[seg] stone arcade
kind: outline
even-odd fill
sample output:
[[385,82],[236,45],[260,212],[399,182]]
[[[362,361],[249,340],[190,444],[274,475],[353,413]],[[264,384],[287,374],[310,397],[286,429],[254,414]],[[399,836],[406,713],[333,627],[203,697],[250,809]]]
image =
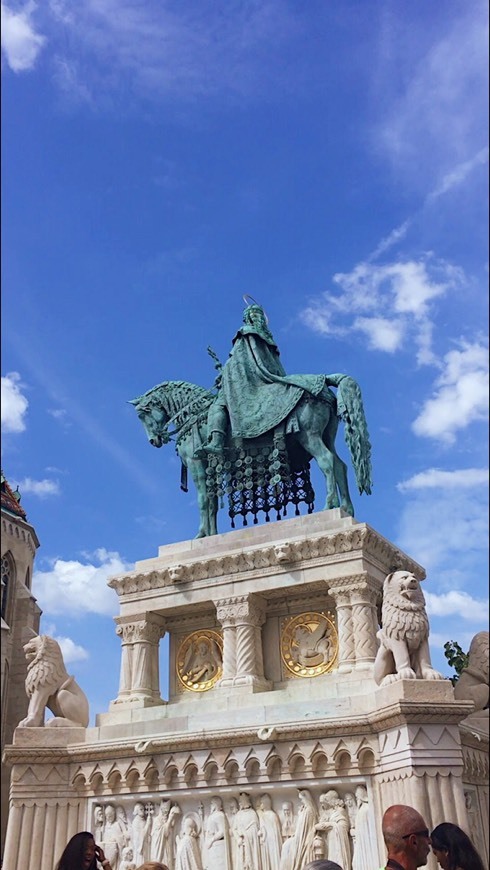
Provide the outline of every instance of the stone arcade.
[[[171,870],[300,870],[307,860],[325,855],[340,862],[345,870],[373,870],[385,862],[379,823],[384,809],[395,802],[415,805],[431,826],[451,820],[471,832],[487,862],[488,841],[484,823],[488,813],[488,732],[459,724],[474,710],[471,701],[456,700],[449,680],[394,679],[378,688],[373,675],[384,577],[400,568],[423,580],[423,568],[368,526],[336,510],[161,547],[157,557],[137,563],[133,572],[110,580],[121,601],[116,623],[122,646],[119,694],[106,713],[98,714],[96,727],[19,727],[5,755],[12,766],[11,807],[4,865],[7,870],[53,866],[68,839],[78,830],[90,829],[105,849],[114,870],[126,870],[149,858],[166,862]],[[160,695],[159,642],[166,632],[170,638],[170,698],[165,703]]]

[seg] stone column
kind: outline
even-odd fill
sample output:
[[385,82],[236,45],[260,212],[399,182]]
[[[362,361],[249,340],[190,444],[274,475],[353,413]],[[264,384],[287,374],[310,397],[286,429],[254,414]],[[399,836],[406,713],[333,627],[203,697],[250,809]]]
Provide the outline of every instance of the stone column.
[[217,602],[217,618],[221,625],[223,634],[223,668],[222,677],[218,685],[219,688],[228,688],[232,686],[234,678],[236,674],[236,632],[234,616],[235,614],[235,605],[231,603],[231,599],[224,599]]
[[264,678],[261,627],[264,623],[266,602],[260,596],[250,594],[217,601],[217,615],[223,629],[224,644],[223,661],[223,677],[220,683],[220,688],[228,688],[232,686],[250,686],[254,692],[269,689],[272,684]]
[[362,670],[371,669],[375,659],[378,646],[376,635],[377,623],[376,604],[380,586],[368,576],[358,575],[350,590],[352,613],[356,670]]
[[370,670],[375,659],[377,648],[376,632],[377,628],[376,603],[381,585],[367,574],[361,574],[344,577],[339,581],[334,581],[334,585],[329,586],[329,591],[335,601],[337,612],[337,618],[339,638],[339,673],[355,670]]
[[350,594],[346,585],[329,586],[329,592],[334,599],[336,606],[339,643],[338,672],[345,673],[352,671],[355,661],[355,654],[352,611],[350,598]]
[[164,703],[160,695],[159,676],[159,642],[165,633],[165,625],[163,617],[151,612],[140,616],[132,617],[121,617],[117,619],[118,625],[116,633],[120,635],[122,640],[122,649],[120,683],[118,697],[114,704],[130,703],[131,705],[150,706]]

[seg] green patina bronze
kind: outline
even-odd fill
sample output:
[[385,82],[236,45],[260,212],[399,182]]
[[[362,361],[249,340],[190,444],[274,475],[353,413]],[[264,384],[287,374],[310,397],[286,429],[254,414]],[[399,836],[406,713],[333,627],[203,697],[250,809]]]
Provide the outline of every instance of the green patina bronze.
[[[217,534],[216,519],[218,506],[227,497],[232,527],[236,516],[241,515],[245,524],[250,513],[256,521],[261,511],[268,521],[271,513],[279,518],[286,515],[288,505],[294,505],[297,515],[302,502],[311,513],[314,505],[314,493],[310,482],[309,463],[314,457],[325,477],[327,492],[325,509],[340,507],[350,515],[354,513],[347,482],[347,467],[336,453],[335,440],[339,419],[343,421],[359,492],[371,493],[371,449],[359,386],[353,379],[343,374],[319,375],[287,375],[279,359],[279,352],[262,308],[256,304],[246,306],[242,326],[234,337],[232,351],[223,367],[214,352],[208,348],[218,370],[213,392],[180,380],[164,382],[132,401],[153,445],[159,447],[175,437],[177,452],[182,462],[182,488],[187,491],[187,470],[191,474],[197,490],[200,515],[199,537]],[[331,387],[337,388],[336,396]]]

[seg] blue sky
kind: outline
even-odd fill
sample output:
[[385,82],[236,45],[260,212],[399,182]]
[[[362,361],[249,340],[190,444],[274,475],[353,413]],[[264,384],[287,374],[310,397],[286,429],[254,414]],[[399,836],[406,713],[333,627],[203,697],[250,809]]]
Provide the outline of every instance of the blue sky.
[[[68,666],[89,694],[93,713],[104,710],[117,693],[120,649],[113,625],[118,596],[106,587],[107,577],[156,554],[159,545],[192,537],[198,528],[195,495],[179,491],[179,464],[172,447],[152,449],[128,400],[166,379],[184,379],[209,387],[215,378],[208,343],[225,359],[242,316],[244,292],[264,304],[287,372],[347,372],[361,383],[373,446],[374,488],[372,497],[354,497],[357,515],[426,566],[433,662],[446,671],[442,643],[456,638],[466,649],[474,632],[487,627],[487,417],[488,385],[487,296],[488,276],[487,11],[484,2],[379,2],[258,0],[246,2],[92,0],[9,3],[2,4],[3,139],[3,255],[2,464],[41,540],[33,588],[44,611],[42,629],[61,638]],[[321,483],[316,479],[319,506],[324,501]],[[229,529],[223,514],[219,531]]]

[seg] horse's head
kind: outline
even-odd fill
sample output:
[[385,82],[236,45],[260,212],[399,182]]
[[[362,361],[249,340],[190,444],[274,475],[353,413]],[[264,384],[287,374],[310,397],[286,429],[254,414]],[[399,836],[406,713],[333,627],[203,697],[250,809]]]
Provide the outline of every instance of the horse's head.
[[146,394],[128,402],[136,408],[136,412],[144,427],[148,438],[151,445],[159,448],[170,441],[166,426],[170,418],[160,400]]

